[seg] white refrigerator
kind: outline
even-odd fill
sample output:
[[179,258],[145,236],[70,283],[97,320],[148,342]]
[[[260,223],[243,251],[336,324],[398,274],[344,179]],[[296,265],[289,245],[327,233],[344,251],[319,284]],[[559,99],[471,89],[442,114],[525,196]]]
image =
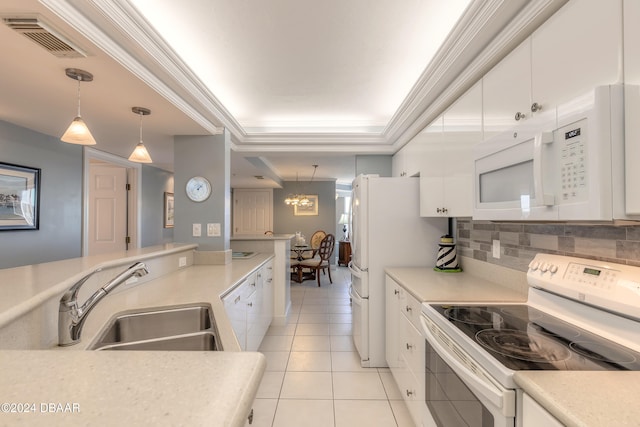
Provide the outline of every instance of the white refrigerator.
[[385,267],[434,267],[436,260],[439,239],[447,230],[448,222],[446,218],[423,218],[419,216],[419,178],[402,178],[380,177],[376,175],[360,175],[353,180],[351,239],[352,258],[349,267],[352,279],[350,294],[352,300],[353,334],[354,343],[359,353],[362,367],[386,367],[385,346]]

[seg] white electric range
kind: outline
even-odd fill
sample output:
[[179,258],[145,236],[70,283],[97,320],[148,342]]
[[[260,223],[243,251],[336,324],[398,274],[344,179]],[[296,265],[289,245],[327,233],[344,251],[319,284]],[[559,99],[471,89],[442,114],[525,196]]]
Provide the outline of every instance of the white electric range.
[[429,410],[424,424],[428,426],[515,426],[517,414],[521,407],[513,373],[518,370],[640,370],[640,267],[548,254],[538,254],[528,267],[527,279],[530,286],[526,304],[423,304],[421,322],[426,340],[425,383],[426,404]]

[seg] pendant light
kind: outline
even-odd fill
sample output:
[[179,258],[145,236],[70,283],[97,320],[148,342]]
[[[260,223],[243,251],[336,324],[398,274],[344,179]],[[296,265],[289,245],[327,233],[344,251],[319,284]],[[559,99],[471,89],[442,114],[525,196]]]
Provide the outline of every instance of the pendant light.
[[152,159],[143,143],[142,126],[142,120],[143,116],[152,114],[149,109],[141,107],[132,107],[132,112],[140,116],[140,138],[138,143],[134,149],[128,160],[135,162],[142,163],[152,163]]
[[72,144],[87,145],[95,145],[96,142],[84,121],[81,117],[80,106],[80,82],[91,82],[93,79],[93,75],[86,71],[73,68],[68,68],[64,71],[68,77],[78,81],[78,110],[77,115],[67,129],[61,138],[61,141]]
[[[297,193],[295,194],[290,194],[285,198],[284,203],[287,205],[308,207],[312,207],[313,203],[308,197],[308,196],[303,193]],[[312,184],[318,165],[313,164],[314,170],[309,184]],[[296,188],[299,185],[298,180],[298,173],[296,173]]]

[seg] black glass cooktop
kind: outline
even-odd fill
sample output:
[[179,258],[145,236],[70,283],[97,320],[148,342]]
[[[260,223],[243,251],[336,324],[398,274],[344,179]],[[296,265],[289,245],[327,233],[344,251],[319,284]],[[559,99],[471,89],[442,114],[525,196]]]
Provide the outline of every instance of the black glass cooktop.
[[526,305],[454,306],[431,305],[440,313],[458,328],[508,368],[518,370],[640,370],[640,353],[634,351],[556,318]]

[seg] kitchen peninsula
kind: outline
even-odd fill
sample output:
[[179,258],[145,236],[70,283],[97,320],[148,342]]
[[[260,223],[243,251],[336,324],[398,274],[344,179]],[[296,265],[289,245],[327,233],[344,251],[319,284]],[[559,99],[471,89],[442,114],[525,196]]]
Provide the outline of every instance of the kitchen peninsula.
[[[32,413],[19,412],[0,413],[0,425],[30,424],[41,425],[63,422],[68,425],[100,424],[116,420],[133,425],[174,425],[179,424],[244,425],[265,368],[265,356],[254,352],[242,352],[225,311],[221,298],[252,274],[271,262],[274,257],[271,253],[259,253],[248,259],[235,260],[225,265],[193,265],[195,245],[171,244],[131,251],[126,254],[78,258],[37,265],[0,270],[0,290],[5,297],[0,304],[0,368],[4,373],[0,379],[3,402],[35,403]],[[85,351],[108,320],[116,313],[126,310],[194,303],[211,304],[220,342],[224,351],[198,352],[143,352]],[[115,273],[138,261],[145,262],[150,272],[137,283],[124,284],[102,300],[87,317],[80,343],[69,347],[57,347],[57,306],[62,293],[89,272],[101,269],[86,284],[88,294],[79,296],[82,301]],[[79,407],[79,412],[42,412],[41,403],[52,403]]]

